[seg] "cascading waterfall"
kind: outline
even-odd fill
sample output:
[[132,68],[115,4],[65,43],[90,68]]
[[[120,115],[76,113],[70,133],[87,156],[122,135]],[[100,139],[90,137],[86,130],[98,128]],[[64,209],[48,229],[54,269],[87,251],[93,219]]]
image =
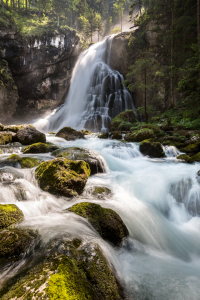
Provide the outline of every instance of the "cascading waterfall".
[[94,132],[108,132],[111,119],[122,111],[129,109],[134,109],[133,100],[128,90],[123,85],[123,77],[119,72],[114,70],[109,67],[109,60],[112,40],[113,36],[105,38],[102,42],[95,44],[81,54],[76,64],[73,74],[69,92],[65,104],[44,119],[40,119],[34,124],[39,130],[47,132],[50,131],[57,131],[65,126],[69,126],[76,129],[88,129]]

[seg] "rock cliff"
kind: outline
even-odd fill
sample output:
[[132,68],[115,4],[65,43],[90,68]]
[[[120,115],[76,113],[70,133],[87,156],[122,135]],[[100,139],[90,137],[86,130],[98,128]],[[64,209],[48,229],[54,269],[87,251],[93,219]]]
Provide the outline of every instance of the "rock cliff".
[[[19,96],[19,101],[17,98],[17,92],[12,102],[13,106],[11,110],[7,111],[3,118],[0,115],[0,121],[5,122],[5,118],[8,123],[12,116],[22,118],[28,116],[38,116],[38,113],[43,113],[47,110],[58,106],[64,101],[70,82],[74,65],[81,49],[80,50],[79,38],[74,31],[57,29],[54,33],[48,34],[39,38],[33,36],[24,38],[18,35],[14,30],[2,29],[0,32],[0,58],[7,62],[17,88]],[[3,97],[5,102],[5,97]]]

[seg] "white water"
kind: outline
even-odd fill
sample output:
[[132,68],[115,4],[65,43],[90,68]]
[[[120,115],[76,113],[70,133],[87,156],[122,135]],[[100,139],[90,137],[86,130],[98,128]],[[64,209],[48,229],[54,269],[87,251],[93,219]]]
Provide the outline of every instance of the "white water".
[[123,77],[120,73],[110,68],[108,64],[110,50],[113,36],[106,38],[102,41],[92,46],[81,54],[74,69],[69,92],[65,104],[45,118],[39,120],[34,123],[38,130],[46,132],[53,131],[57,131],[65,126],[69,126],[76,129],[88,129],[97,132],[108,132],[111,119],[122,111],[129,109],[134,109],[133,101],[131,96],[127,89],[122,85]]
[[[200,288],[200,185],[197,180],[197,173],[200,168],[200,163],[192,164],[179,163],[174,156],[163,159],[150,159],[141,155],[137,144],[131,143],[124,143],[112,140],[101,140],[92,135],[86,140],[79,140],[68,142],[60,138],[48,137],[48,141],[67,147],[76,146],[82,147],[97,151],[105,160],[108,168],[106,173],[93,176],[89,178],[84,193],[79,197],[70,201],[64,197],[58,198],[44,192],[37,186],[34,176],[34,170],[18,170],[15,182],[7,184],[1,183],[1,203],[15,203],[24,213],[25,219],[21,226],[31,228],[38,229],[45,242],[61,233],[67,233],[81,238],[86,241],[94,241],[99,243],[105,253],[114,265],[121,277],[125,280],[131,299],[184,300],[200,300]],[[129,230],[129,237],[121,248],[117,250],[101,239],[95,230],[83,219],[71,213],[63,211],[75,203],[83,201],[90,201],[115,210],[123,219]],[[92,186],[106,186],[112,190],[112,196],[103,199],[95,198],[91,191]],[[15,193],[16,184],[20,185],[26,192],[26,200],[20,202]],[[18,271],[19,265],[12,270],[1,272],[0,279],[3,283],[6,274],[10,276]],[[43,159],[48,159],[48,156],[44,155]]]

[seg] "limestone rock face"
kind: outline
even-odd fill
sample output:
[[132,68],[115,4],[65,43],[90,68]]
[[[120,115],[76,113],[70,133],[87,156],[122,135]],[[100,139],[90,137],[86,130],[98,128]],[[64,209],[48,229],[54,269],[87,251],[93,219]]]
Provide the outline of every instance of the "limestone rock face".
[[19,97],[17,88],[12,76],[12,74],[9,68],[8,63],[4,59],[0,59],[0,71],[1,69],[0,76],[0,118],[1,122],[9,121],[8,120],[12,117],[16,110],[17,104]]
[[103,238],[109,241],[116,246],[120,246],[124,237],[128,236],[128,230],[126,226],[118,214],[114,211],[110,209],[103,208],[99,205],[93,203],[85,202],[74,205],[70,208],[68,210],[88,219],[88,220]]
[[24,145],[28,145],[41,142],[42,143],[46,143],[46,138],[45,134],[33,128],[26,128],[19,130],[16,135],[15,138],[16,141],[19,142]]
[[112,42],[110,56],[110,67],[116,70],[122,74],[123,76],[127,76],[126,75],[130,66],[130,55],[128,43],[129,43],[130,32],[124,32],[119,34],[114,37]]
[[[18,35],[16,31],[11,34],[7,34],[3,31],[0,31],[0,44],[1,48],[0,57],[7,61],[15,82],[18,92],[11,102],[12,104],[9,108],[12,114],[15,113],[15,117],[30,119],[30,116],[38,117],[38,113],[43,114],[47,108],[51,109],[57,107],[59,104],[64,102],[66,94],[68,90],[73,69],[77,58],[81,50],[79,43],[79,38],[75,31],[58,29],[54,32],[46,34],[40,38],[33,36],[23,38]],[[20,98],[17,106],[18,94]]]
[[90,167],[86,162],[82,161],[71,161],[67,159],[63,158],[58,158],[53,160],[44,162],[40,164],[36,171],[36,177],[40,186],[40,188],[46,191],[55,195],[70,197],[76,196],[82,193],[88,178],[90,174]]

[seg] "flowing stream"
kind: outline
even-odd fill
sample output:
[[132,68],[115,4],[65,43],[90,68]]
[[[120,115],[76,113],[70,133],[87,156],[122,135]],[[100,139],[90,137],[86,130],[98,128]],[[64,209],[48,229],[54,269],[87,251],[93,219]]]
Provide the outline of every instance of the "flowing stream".
[[[67,147],[78,146],[96,151],[104,159],[106,166],[106,173],[91,176],[82,195],[72,200],[62,197],[56,197],[41,190],[37,185],[34,175],[34,169],[16,169],[9,167],[0,168],[0,172],[15,172],[15,180],[8,183],[0,182],[0,203],[14,203],[23,211],[25,218],[19,227],[37,229],[41,235],[43,243],[62,233],[67,233],[87,241],[93,241],[99,243],[105,254],[115,267],[120,277],[124,280],[131,299],[150,300],[200,300],[200,185],[197,179],[197,173],[200,168],[200,164],[187,164],[176,161],[176,149],[165,149],[167,155],[166,159],[151,159],[140,154],[138,143],[125,143],[113,140],[99,140],[94,133],[86,138],[88,139],[68,142],[63,139],[48,135],[47,140],[60,146]],[[124,242],[121,248],[115,249],[108,243],[104,241],[87,221],[77,215],[64,211],[76,203],[86,201],[100,204],[104,207],[108,207],[116,211],[124,221],[129,231],[129,236]],[[0,279],[0,286],[4,285],[8,279],[18,273],[25,263],[25,258],[19,262],[12,265],[1,266]],[[112,194],[102,199],[94,196],[91,192],[93,186],[101,186],[111,188]],[[38,157],[46,160],[51,159],[50,154],[29,155],[27,156]],[[21,188],[24,192],[21,199],[17,193],[17,186]],[[1,160],[11,154],[1,154]]]
[[123,85],[123,76],[117,71],[110,68],[109,64],[109,60],[113,36],[105,38],[103,41],[95,44],[81,54],[77,62],[73,72],[70,88],[65,104],[43,119],[36,121],[34,125],[40,130],[46,132],[59,130],[66,126],[69,126],[77,130],[88,129],[94,132],[108,132],[111,119],[123,111],[129,109],[134,109],[133,100],[128,90]]

